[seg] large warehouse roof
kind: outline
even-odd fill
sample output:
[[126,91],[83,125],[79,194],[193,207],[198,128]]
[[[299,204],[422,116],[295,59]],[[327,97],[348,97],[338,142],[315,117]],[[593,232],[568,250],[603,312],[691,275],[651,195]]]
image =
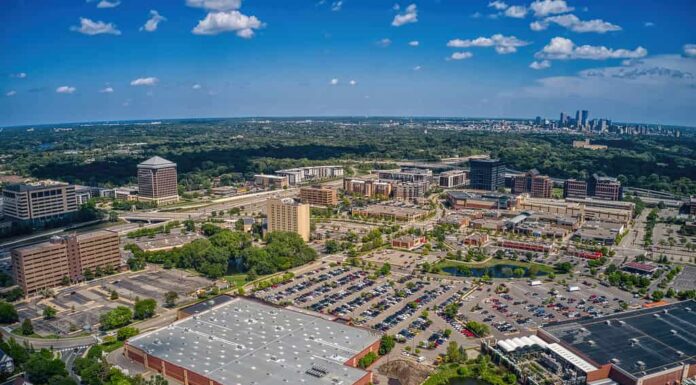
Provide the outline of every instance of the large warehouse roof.
[[226,385],[248,384],[267,385],[290,384],[324,385],[329,384],[353,384],[366,375],[365,371],[345,365],[347,361],[377,341],[379,336],[370,331],[341,324],[307,314],[267,305],[243,298],[236,298],[190,317],[186,318],[161,329],[133,338],[128,344],[149,354]]
[[638,378],[667,369],[679,366],[683,363],[696,362],[696,301],[683,301],[665,306],[620,313],[600,318],[567,321],[545,326],[542,330],[558,339],[562,346],[586,359],[596,366],[611,363]]

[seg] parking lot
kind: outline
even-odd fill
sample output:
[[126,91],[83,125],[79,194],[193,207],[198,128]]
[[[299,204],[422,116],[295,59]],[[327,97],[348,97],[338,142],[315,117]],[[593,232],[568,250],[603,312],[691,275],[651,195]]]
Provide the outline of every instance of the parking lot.
[[[469,306],[478,309],[466,314],[470,319],[488,324],[495,338],[503,339],[511,336],[530,335],[543,324],[581,317],[608,315],[620,310],[622,301],[630,307],[637,307],[645,303],[645,300],[633,298],[631,294],[614,287],[607,287],[580,280],[566,285],[548,282],[532,285],[526,281],[499,281],[491,285],[482,287],[468,298]],[[573,286],[572,292],[568,287]]]
[[[213,283],[205,278],[180,270],[174,269],[170,270],[155,269],[143,271],[126,273],[98,279],[88,283],[63,289],[52,298],[37,300],[17,306],[20,319],[31,318],[36,333],[43,335],[52,335],[63,336],[74,335],[87,331],[92,331],[99,322],[99,317],[104,313],[118,306],[132,307],[136,297],[143,299],[152,298],[157,300],[160,312],[164,302],[164,296],[167,291],[175,291],[179,296],[178,303],[194,300],[197,289],[209,286]],[[49,305],[58,311],[55,319],[47,320],[43,319],[43,309]],[[120,297],[116,300],[110,300],[111,289],[116,291]]]
[[468,290],[467,284],[460,280],[448,281],[427,280],[410,275],[391,274],[387,277],[370,278],[368,272],[355,268],[343,266],[335,267],[321,267],[298,275],[291,281],[266,289],[255,292],[256,297],[277,304],[287,304],[349,320],[355,325],[368,328],[397,337],[399,351],[409,349],[412,353],[403,353],[416,360],[434,361],[439,353],[444,353],[447,341],[453,339],[463,346],[478,346],[478,340],[457,321],[448,318],[438,310],[448,304],[460,301],[461,296]]
[[675,277],[672,286],[676,291],[680,291],[691,290],[696,289],[696,266],[690,265],[683,265],[681,273]]

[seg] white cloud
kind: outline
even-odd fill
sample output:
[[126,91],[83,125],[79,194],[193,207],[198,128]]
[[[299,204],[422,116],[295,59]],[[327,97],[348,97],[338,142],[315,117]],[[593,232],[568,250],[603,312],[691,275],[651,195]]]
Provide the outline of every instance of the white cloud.
[[56,89],[56,93],[67,94],[71,94],[75,92],[76,90],[76,88],[71,86],[61,86]]
[[414,72],[415,71],[420,71],[422,68],[422,66],[418,65],[412,68]]
[[111,2],[107,0],[102,0],[97,4],[97,8],[114,8],[120,5],[121,3],[119,0]]
[[27,77],[27,74],[23,72],[18,72],[20,73],[16,73],[10,74],[10,77],[15,78],[23,79]]
[[471,40],[454,39],[449,41],[447,44],[448,47],[457,48],[482,47],[495,47],[496,52],[500,54],[506,54],[516,52],[518,47],[528,46],[531,43],[521,40],[514,36],[505,36],[501,34],[496,34],[490,37],[481,37]]
[[478,18],[482,17],[482,14],[480,12],[476,12],[472,14],[469,16],[472,18]]
[[595,46],[587,45],[577,46],[574,42],[569,39],[561,37],[554,37],[543,49],[535,54],[535,57],[539,59],[564,60],[582,59],[593,60],[620,59],[632,59],[645,57],[647,54],[647,50],[640,46],[633,50],[621,49],[613,49],[602,46]]
[[194,84],[192,87],[192,89],[197,90],[201,89],[203,87],[199,84]]
[[115,35],[119,35],[122,33],[117,28],[115,24],[111,23],[106,23],[102,21],[94,21],[90,19],[80,17],[80,26],[71,26],[70,30],[84,34],[88,35],[111,34]]
[[574,8],[568,6],[565,0],[536,0],[530,4],[530,8],[534,13],[536,17],[544,17],[549,15],[560,14],[570,12],[574,10]]
[[651,27],[655,26],[655,23],[650,21],[648,21],[644,23],[644,26],[647,27]]
[[14,96],[18,93],[14,90],[11,90],[6,93],[6,96],[10,97],[13,96]]
[[354,80],[350,80],[349,83],[352,87],[353,86],[357,85],[357,81]]
[[504,10],[509,7],[508,6],[505,2],[496,0],[489,3],[488,6],[500,11]]
[[100,93],[113,93],[114,91],[114,90],[111,86],[107,86],[104,88],[99,90]]
[[551,62],[548,60],[543,60],[539,61],[534,61],[528,66],[531,68],[537,70],[541,70],[546,69],[551,67]]
[[418,21],[417,17],[418,13],[416,4],[411,4],[406,8],[404,13],[395,15],[391,25],[397,27],[407,24],[411,23],[415,23]]
[[685,44],[683,47],[683,51],[685,56],[691,58],[696,58],[696,44]]
[[159,79],[155,77],[146,77],[142,78],[138,78],[130,82],[131,87],[132,86],[152,86],[156,85],[159,81]]
[[605,21],[600,19],[586,20],[581,20],[576,16],[572,14],[561,15],[548,17],[542,20],[533,22],[530,24],[530,28],[535,31],[538,31],[547,29],[551,22],[575,32],[582,33],[594,32],[595,33],[604,33],[612,31],[618,31],[622,29],[620,26]]
[[517,18],[523,18],[526,16],[527,12],[527,8],[524,6],[510,6],[510,7],[506,9],[504,13],[506,17]]
[[155,10],[150,10],[149,15],[150,13],[150,18],[146,22],[139,30],[142,31],[152,32],[156,31],[160,22],[168,20],[162,16]]
[[419,41],[415,40],[408,42],[408,45],[414,47],[418,47],[419,45]]
[[472,57],[474,55],[470,52],[454,52],[450,57],[450,59],[455,60],[462,60],[467,59]]
[[190,7],[201,8],[208,10],[217,11],[227,11],[236,10],[241,7],[241,0],[186,0],[186,5]]
[[254,30],[261,28],[263,24],[259,19],[254,16],[248,16],[234,10],[226,12],[214,12],[208,13],[205,19],[201,20],[198,24],[192,31],[194,34],[203,35],[214,35],[225,32],[236,32],[237,36],[244,38],[251,38],[254,34]]
[[330,81],[330,85],[338,85],[339,81],[339,79],[337,78],[332,78]]
[[392,41],[388,38],[384,38],[376,42],[377,45],[381,47],[387,47],[391,45]]
[[340,11],[342,8],[343,4],[343,0],[337,0],[339,1],[334,1],[331,5],[331,10],[335,12]]

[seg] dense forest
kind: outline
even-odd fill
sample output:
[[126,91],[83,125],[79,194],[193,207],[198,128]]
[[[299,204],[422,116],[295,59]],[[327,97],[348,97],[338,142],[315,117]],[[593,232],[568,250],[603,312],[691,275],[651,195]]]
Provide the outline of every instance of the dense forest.
[[137,163],[155,154],[168,158],[178,164],[181,183],[187,190],[206,187],[212,177],[221,176],[226,183],[244,180],[259,172],[269,173],[281,168],[332,162],[348,163],[363,160],[436,160],[443,157],[462,156],[486,153],[502,158],[510,168],[523,171],[532,168],[556,178],[584,178],[595,172],[620,178],[625,185],[668,191],[680,194],[696,194],[696,138],[689,130],[682,137],[652,136],[600,136],[592,138],[593,142],[609,146],[609,150],[599,151],[572,148],[572,141],[583,138],[580,134],[500,132],[457,130],[428,121],[333,120],[311,121],[270,120],[261,122],[238,119],[219,120],[166,121],[155,124],[129,123],[106,125],[40,127],[31,132],[21,129],[5,129],[0,135],[0,153],[5,155],[0,161],[3,171],[41,178],[50,178],[91,185],[112,186],[134,182]]

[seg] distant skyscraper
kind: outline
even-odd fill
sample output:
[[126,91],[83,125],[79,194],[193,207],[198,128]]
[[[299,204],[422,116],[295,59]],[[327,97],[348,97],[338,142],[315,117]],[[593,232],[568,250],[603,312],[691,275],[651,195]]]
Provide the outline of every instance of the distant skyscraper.
[[177,168],[176,164],[158,156],[155,156],[143,162],[138,165],[138,176],[139,200],[155,202],[157,204],[168,204],[178,202],[177,175]]
[[581,115],[580,110],[578,110],[576,111],[575,120],[575,124],[576,128],[582,127],[581,126]]
[[565,127],[567,124],[568,116],[563,112],[560,113],[559,126],[561,127]]
[[588,120],[589,114],[588,110],[582,110],[581,113],[581,127],[585,128],[588,124]]

